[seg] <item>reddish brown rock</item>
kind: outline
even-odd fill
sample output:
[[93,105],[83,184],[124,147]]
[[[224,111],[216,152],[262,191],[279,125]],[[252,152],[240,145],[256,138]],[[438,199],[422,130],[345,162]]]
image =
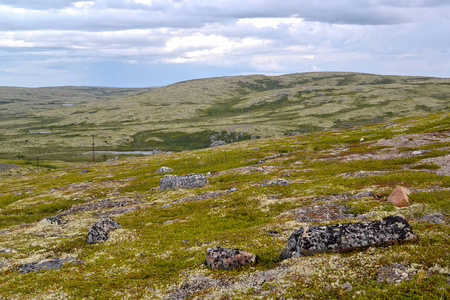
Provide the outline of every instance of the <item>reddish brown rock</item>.
[[392,193],[391,193],[387,199],[388,202],[392,203],[398,207],[405,207],[410,205],[408,196],[410,192],[407,188],[400,186],[396,186]]
[[213,269],[220,269],[229,270],[240,267],[251,265],[257,262],[258,258],[257,256],[249,252],[243,250],[237,249],[233,249],[218,247],[214,247],[212,248],[208,248],[207,251],[205,263],[207,266]]

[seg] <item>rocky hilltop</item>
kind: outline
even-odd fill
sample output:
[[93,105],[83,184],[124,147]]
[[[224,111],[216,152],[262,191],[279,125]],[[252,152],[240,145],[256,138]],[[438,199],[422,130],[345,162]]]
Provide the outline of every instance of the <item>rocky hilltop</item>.
[[450,113],[442,113],[350,128],[302,133],[293,136],[251,140],[199,150],[157,154],[145,157],[125,158],[90,164],[64,164],[52,170],[42,166],[39,170],[20,161],[7,161],[1,170],[0,193],[0,298],[13,299],[315,299],[448,299],[450,295]]

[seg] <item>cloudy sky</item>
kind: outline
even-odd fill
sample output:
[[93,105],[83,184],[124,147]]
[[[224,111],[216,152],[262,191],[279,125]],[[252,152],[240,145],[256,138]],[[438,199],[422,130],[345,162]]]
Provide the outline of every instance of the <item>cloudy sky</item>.
[[247,74],[260,74],[275,75],[300,72],[321,71],[349,71],[382,74],[415,75],[450,77],[450,0],[104,0],[82,1],[60,0],[0,0],[0,86],[56,86],[61,85],[126,86],[143,87],[164,85],[188,79]]

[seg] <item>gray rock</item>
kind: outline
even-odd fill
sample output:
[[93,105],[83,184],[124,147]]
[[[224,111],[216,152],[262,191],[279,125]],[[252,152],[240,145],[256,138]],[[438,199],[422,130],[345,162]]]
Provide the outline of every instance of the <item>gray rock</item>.
[[417,218],[416,220],[420,222],[424,222],[438,224],[445,224],[445,216],[441,214],[428,214]]
[[173,175],[165,175],[165,177],[160,179],[160,190],[172,189],[176,189],[180,187],[185,189],[190,188],[198,188],[203,187],[209,183],[209,182],[205,175],[201,174],[191,174],[187,175],[183,175],[179,176]]
[[277,185],[286,186],[290,184],[291,183],[287,180],[283,179],[278,179],[271,181],[267,183],[262,184],[259,186],[264,186]]
[[377,279],[378,283],[382,283],[385,281],[392,283],[399,283],[403,281],[410,280],[412,279],[412,274],[408,274],[408,265],[404,263],[394,263],[391,265],[385,266],[380,269],[379,268]]
[[207,248],[205,263],[209,268],[215,269],[220,269],[229,270],[254,264],[259,260],[258,256],[246,251],[238,249],[232,249],[219,247]]
[[160,167],[156,172],[157,173],[169,173],[174,171],[174,170],[168,167],[162,166],[164,167]]
[[210,147],[214,147],[228,144],[224,141],[220,140],[216,141],[215,141],[211,143]]
[[39,221],[39,223],[43,224],[56,225],[61,225],[63,222],[63,220],[56,216],[52,216],[50,217],[46,217]]
[[81,174],[85,173],[88,173],[90,171],[86,169],[82,169],[79,173],[83,173]]
[[68,257],[66,258],[62,258],[46,259],[39,262],[28,263],[26,264],[21,265],[14,269],[12,270],[15,271],[19,271],[21,274],[33,272],[48,269],[59,269],[65,264],[63,263],[78,264],[82,263],[84,262],[73,257]]
[[296,221],[301,222],[322,222],[332,220],[348,218],[355,217],[355,215],[350,213],[351,208],[345,206],[332,204],[321,204],[319,205],[315,205],[298,208],[291,211],[287,213],[281,215],[280,217],[286,217],[292,215],[296,217]]
[[364,192],[351,196],[351,198],[356,198],[371,197],[373,198],[374,197],[374,193],[371,191],[366,191],[368,192]]
[[352,223],[322,226],[302,227],[293,233],[291,235],[284,250],[281,255],[282,259],[304,255],[313,255],[318,253],[331,252],[343,252],[375,246],[389,245],[404,242],[409,242],[416,241],[417,237],[408,223],[402,216],[391,216],[379,221],[361,223]]
[[101,219],[92,225],[89,229],[87,239],[87,243],[94,243],[103,242],[107,240],[108,238],[108,232],[113,229],[116,228],[121,227],[121,225],[112,219],[108,216],[106,216]]
[[290,137],[296,136],[302,134],[299,132],[293,132],[295,131],[291,132],[287,135]]
[[9,248],[6,248],[0,249],[0,253],[8,254],[17,253],[21,251],[11,248],[7,247]]

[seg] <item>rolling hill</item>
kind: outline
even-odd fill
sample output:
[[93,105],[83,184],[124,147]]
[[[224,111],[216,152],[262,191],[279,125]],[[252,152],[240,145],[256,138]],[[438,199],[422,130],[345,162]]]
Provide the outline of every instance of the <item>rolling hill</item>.
[[[60,159],[68,161],[85,161],[90,158],[78,154],[90,150],[92,140],[91,136],[95,134],[97,150],[151,150],[156,149],[175,151],[208,147],[214,141],[232,142],[263,137],[280,136],[293,132],[304,133],[323,129],[342,128],[385,121],[400,117],[409,117],[450,110],[450,79],[422,77],[387,76],[353,73],[319,72],[291,74],[273,77],[258,75],[211,78],[186,81],[148,91],[131,89],[65,88],[42,89],[34,89],[32,96],[26,91],[14,92],[13,88],[0,88],[1,94],[10,96],[0,99],[0,116],[2,120],[0,158],[23,157],[27,158]],[[105,154],[98,159],[106,159],[113,156]],[[45,91],[45,96],[39,95]]]

